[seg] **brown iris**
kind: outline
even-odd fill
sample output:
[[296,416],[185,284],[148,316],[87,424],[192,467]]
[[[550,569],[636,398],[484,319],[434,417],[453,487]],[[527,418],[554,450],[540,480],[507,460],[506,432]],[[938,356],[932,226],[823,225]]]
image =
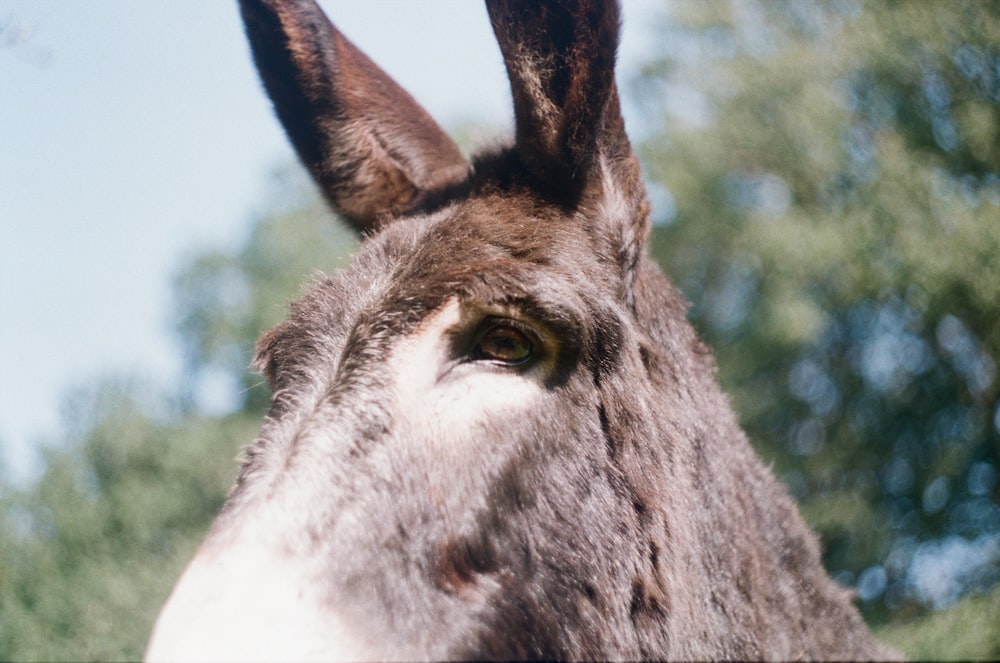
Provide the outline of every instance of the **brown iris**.
[[519,366],[530,360],[533,356],[534,349],[532,340],[529,335],[513,326],[503,324],[490,327],[481,337],[476,348],[477,358],[513,366]]

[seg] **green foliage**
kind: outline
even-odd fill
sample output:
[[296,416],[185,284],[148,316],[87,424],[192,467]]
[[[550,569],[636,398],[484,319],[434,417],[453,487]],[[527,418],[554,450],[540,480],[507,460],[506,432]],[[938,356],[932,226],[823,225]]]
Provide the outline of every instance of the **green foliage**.
[[[222,504],[236,474],[238,450],[255,438],[268,396],[268,388],[247,369],[256,335],[284,317],[284,310],[318,268],[333,269],[342,263],[357,241],[340,226],[330,222],[329,213],[297,172],[276,178],[288,206],[274,208],[256,220],[244,245],[229,251],[207,251],[192,258],[176,279],[178,334],[187,352],[188,374],[181,395],[166,397],[143,385],[110,381],[71,398],[66,419],[73,423],[67,439],[46,449],[46,471],[38,483],[22,491],[0,483],[0,660],[123,660],[140,658],[158,610]],[[200,416],[190,384],[212,370],[228,374],[238,385],[240,401],[235,413],[218,417]]]
[[103,660],[139,658],[158,608],[220,506],[234,475],[237,449],[253,436],[259,421],[243,415],[214,419],[189,418],[182,422],[162,423],[146,414],[138,396],[144,390],[134,385],[109,383],[78,399],[76,408],[86,414],[87,424],[63,445],[46,450],[46,471],[37,484],[21,492],[5,486],[0,495],[0,660]]
[[[968,590],[995,584],[1000,533],[1000,379],[1000,141],[1000,6],[994,3],[710,2],[675,2],[664,26],[663,56],[644,70],[637,95],[648,111],[646,138],[639,143],[660,217],[652,239],[654,252],[693,302],[692,318],[719,353],[720,373],[749,432],[823,536],[828,568],[846,583],[858,585],[869,619],[893,621],[879,634],[914,657],[990,657],[1000,656],[999,591],[967,598],[948,611],[931,613]],[[300,174],[276,179],[283,205],[260,214],[240,247],[194,255],[176,277],[175,317],[188,368],[184,388],[168,399],[137,383],[104,382],[71,401],[69,438],[47,449],[44,477],[24,490],[0,483],[0,660],[134,659],[140,655],[156,612],[218,509],[235,474],[237,449],[253,439],[269,395],[260,378],[247,370],[255,337],[284,317],[287,304],[317,270],[332,271],[344,263],[356,240],[335,223]],[[197,385],[214,373],[231,379],[239,396],[233,414],[209,418],[200,412]],[[960,559],[953,550],[980,553],[956,584],[928,591],[920,578],[949,579],[943,561]]]
[[[175,304],[178,335],[184,347],[188,374],[185,383],[190,390],[205,371],[219,371],[237,381],[245,407],[261,409],[267,404],[268,391],[261,388],[260,376],[247,371],[255,340],[261,333],[284,319],[288,304],[299,295],[304,285],[321,272],[330,273],[344,266],[357,244],[357,238],[341,223],[331,223],[331,214],[299,168],[275,174],[273,199],[284,202],[258,217],[252,225],[249,235],[237,251],[205,251],[191,259],[175,278]],[[193,401],[195,395],[188,391],[185,401]]]
[[[655,254],[693,301],[692,318],[718,352],[722,377],[752,438],[803,504],[804,513],[823,535],[828,568],[847,584],[857,584],[869,618],[920,611],[920,604],[945,605],[967,588],[996,582],[1000,515],[997,474],[1000,463],[1000,308],[1000,10],[996,3],[832,3],[797,0],[793,2],[676,2],[663,36],[665,57],[645,68],[637,92],[650,114],[652,131],[640,145],[655,197],[668,204],[652,237]],[[989,552],[947,591],[925,592],[913,568],[945,536]]]
[[988,594],[969,596],[947,611],[934,612],[915,619],[889,625],[875,631],[880,640],[901,650],[910,660],[935,661],[1000,660],[1000,632],[997,628],[997,619],[1000,614],[1000,586]]

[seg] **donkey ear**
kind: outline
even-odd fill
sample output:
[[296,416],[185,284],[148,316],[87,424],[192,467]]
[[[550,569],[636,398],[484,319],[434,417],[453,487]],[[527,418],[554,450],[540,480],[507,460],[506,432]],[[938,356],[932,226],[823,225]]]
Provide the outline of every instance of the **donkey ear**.
[[313,0],[240,0],[243,19],[258,70],[278,115],[300,157],[335,208],[360,231],[372,231],[392,216],[426,207],[466,180],[470,167],[454,143],[413,98],[339,32]]
[[619,14],[616,2],[607,0],[539,2],[535,0],[487,0],[487,8],[505,62],[512,89],[516,122],[516,146],[522,160],[536,179],[551,180],[555,189],[574,183],[577,188],[583,184],[603,142],[619,140],[625,136],[608,135],[606,125],[620,121],[614,78],[614,67],[619,28]]
[[638,162],[630,147],[621,114],[614,73],[620,25],[620,13],[617,0],[486,0],[488,12],[502,53],[511,84],[516,124],[516,150],[535,186],[564,204],[577,205],[585,195],[591,204],[603,206],[600,227],[594,229],[601,234],[605,249],[621,266],[626,300],[632,302],[632,281],[649,229],[649,210]]

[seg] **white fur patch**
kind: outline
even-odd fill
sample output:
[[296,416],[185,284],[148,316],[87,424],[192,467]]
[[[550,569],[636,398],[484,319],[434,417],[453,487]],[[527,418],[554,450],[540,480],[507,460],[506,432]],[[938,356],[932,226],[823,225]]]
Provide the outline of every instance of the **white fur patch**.
[[[387,651],[375,633],[366,633],[369,624],[352,622],[351,605],[329,606],[307,563],[295,562],[282,547],[289,534],[280,504],[260,499],[238,524],[206,544],[187,568],[159,617],[145,657],[149,661],[263,661],[372,660],[411,655],[430,643],[411,643],[407,651]],[[396,440],[413,446],[416,458],[457,458],[456,468],[467,455],[495,452],[503,440],[495,440],[491,449],[474,449],[475,429],[498,417],[514,417],[537,405],[544,392],[539,377],[548,369],[543,361],[521,372],[454,357],[451,332],[482,318],[482,312],[464,310],[455,298],[426,318],[415,331],[395,344],[387,360]],[[487,586],[473,583],[462,589],[471,597],[484,597]]]
[[157,620],[145,657],[148,662],[213,661],[331,661],[364,660],[380,657],[377,652],[354,636],[351,629],[328,610],[322,610],[313,588],[306,585],[306,574],[294,568],[277,553],[246,539],[227,544],[223,556],[203,549],[189,565]]
[[425,320],[415,332],[399,343],[391,352],[388,362],[394,385],[397,404],[403,416],[398,419],[407,421],[410,425],[453,432],[470,431],[490,416],[501,414],[509,416],[535,405],[543,390],[538,378],[531,370],[524,372],[499,368],[493,370],[475,362],[457,362],[450,355],[448,332],[462,324],[463,311],[457,300],[452,299]]

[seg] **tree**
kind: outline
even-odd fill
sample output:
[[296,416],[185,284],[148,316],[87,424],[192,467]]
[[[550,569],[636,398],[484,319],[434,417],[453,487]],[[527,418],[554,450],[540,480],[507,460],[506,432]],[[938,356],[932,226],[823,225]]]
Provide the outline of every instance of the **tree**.
[[0,484],[0,660],[105,660],[139,658],[156,612],[223,501],[234,472],[236,450],[255,434],[258,418],[239,415],[214,419],[191,417],[181,422],[156,421],[142,401],[152,391],[140,385],[110,381],[74,398],[72,410],[80,425],[67,440],[46,450],[46,471],[38,483],[23,492]]
[[[1000,465],[1000,308],[1000,10],[986,2],[924,3],[795,2],[676,3],[663,29],[664,56],[646,67],[636,86],[653,128],[641,146],[654,197],[662,203],[653,239],[655,254],[693,301],[692,318],[718,352],[722,377],[756,446],[774,465],[825,542],[825,564],[846,584],[856,586],[869,617],[947,605],[967,591],[984,589],[996,582],[1000,540],[997,470]],[[946,569],[949,549],[963,549],[970,561],[961,568]]]
[[235,385],[239,407],[263,412],[269,400],[269,392],[249,367],[255,341],[259,335],[285,318],[289,302],[297,298],[310,280],[323,272],[330,273],[344,266],[357,245],[357,237],[345,225],[336,221],[301,168],[296,166],[273,173],[271,201],[275,201],[253,221],[247,239],[235,250],[203,251],[189,260],[174,279],[176,332],[184,351],[186,369],[183,400],[189,407],[197,400],[195,391],[200,380],[210,373],[221,373]]
[[[858,588],[869,618],[894,620],[886,635],[912,655],[997,657],[1000,643],[993,616],[1000,592],[965,598],[955,609],[900,627],[911,614],[994,584],[1000,523],[997,474],[1000,463],[1000,320],[1000,130],[1000,6],[983,2],[862,4],[811,2],[676,2],[663,28],[665,54],[644,69],[635,96],[646,105],[649,130],[640,145],[657,209],[653,251],[693,302],[692,317],[719,354],[720,374],[758,447],[772,462],[824,538],[828,569]],[[135,381],[103,381],[72,399],[69,435],[46,449],[46,472],[36,485],[19,490],[0,481],[0,660],[138,659],[158,609],[221,504],[236,472],[236,450],[253,439],[268,399],[267,386],[247,368],[256,336],[277,322],[315,270],[333,271],[355,246],[296,169],[275,179],[279,204],[260,213],[240,246],[193,255],[176,277],[176,318],[187,365],[185,384],[167,394]],[[202,408],[197,386],[216,373],[233,384],[232,412],[211,416]],[[950,576],[939,569],[954,548],[972,561]],[[979,630],[958,649],[927,633],[959,637],[958,628]],[[938,563],[937,576],[920,570]],[[927,578],[948,580],[936,589]]]
[[[329,213],[298,170],[275,177],[285,202],[260,215],[243,244],[231,250],[207,250],[190,258],[176,279],[178,333],[188,361],[187,377],[174,395],[133,380],[108,379],[78,393],[67,401],[67,438],[45,448],[45,471],[38,483],[21,491],[0,481],[0,660],[118,660],[139,659],[160,607],[221,506],[235,476],[239,449],[254,439],[269,398],[267,384],[247,369],[255,336],[284,317],[285,308],[320,265],[331,269],[342,263],[356,241],[340,226],[330,223]],[[237,395],[232,413],[210,416],[200,411],[196,390],[190,387],[213,370],[227,376]]]

